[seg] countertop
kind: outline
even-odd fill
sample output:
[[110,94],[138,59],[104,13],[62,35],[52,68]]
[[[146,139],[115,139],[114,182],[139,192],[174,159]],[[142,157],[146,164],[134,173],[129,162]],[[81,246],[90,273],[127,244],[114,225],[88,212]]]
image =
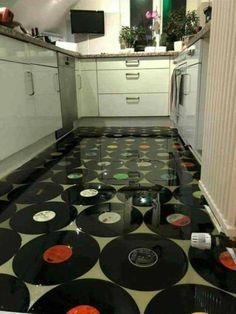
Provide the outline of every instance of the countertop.
[[[78,58],[111,58],[134,57],[158,57],[171,56],[175,57],[180,53],[175,51],[159,52],[151,53],[145,52],[123,53],[111,53],[91,54],[83,55],[78,52],[67,50],[46,42],[45,41],[28,36],[13,29],[0,25],[0,34],[13,38],[26,42],[42,47],[69,55],[70,56]],[[211,23],[209,21],[203,28],[200,32],[199,32],[190,40],[185,48],[189,47],[201,38],[209,36]]]

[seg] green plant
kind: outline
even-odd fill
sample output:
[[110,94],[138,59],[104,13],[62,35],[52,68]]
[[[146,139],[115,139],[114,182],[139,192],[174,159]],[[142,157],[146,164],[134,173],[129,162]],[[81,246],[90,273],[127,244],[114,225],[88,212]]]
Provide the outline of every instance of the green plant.
[[120,32],[120,41],[122,41],[124,42],[126,47],[129,48],[134,47],[134,45],[137,35],[137,29],[134,27],[122,26],[122,28]]
[[191,11],[185,12],[185,8],[184,7],[182,8],[171,12],[169,16],[169,20],[164,30],[165,33],[167,34],[168,40],[174,41],[181,40],[183,36],[191,35],[195,33],[199,25],[199,18],[196,13],[196,11]]

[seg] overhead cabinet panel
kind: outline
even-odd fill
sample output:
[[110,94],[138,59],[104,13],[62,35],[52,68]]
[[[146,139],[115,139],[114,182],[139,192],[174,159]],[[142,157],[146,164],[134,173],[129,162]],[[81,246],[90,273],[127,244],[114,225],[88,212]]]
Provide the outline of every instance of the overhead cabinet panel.
[[0,59],[10,61],[17,62],[26,63],[30,60],[28,60],[27,49],[27,44],[21,41],[18,41],[13,39],[6,36],[1,35],[0,38]]

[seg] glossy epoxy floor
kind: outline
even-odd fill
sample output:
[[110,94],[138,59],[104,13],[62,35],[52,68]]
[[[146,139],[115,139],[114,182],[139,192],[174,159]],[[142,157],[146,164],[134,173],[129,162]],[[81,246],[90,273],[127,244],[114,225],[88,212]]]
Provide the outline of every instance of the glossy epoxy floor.
[[98,314],[183,314],[202,313],[215,314],[224,313],[226,307],[229,314],[236,312],[236,302],[233,296],[236,291],[236,267],[227,254],[222,243],[216,242],[211,251],[201,251],[190,247],[191,232],[203,232],[214,233],[214,228],[204,208],[204,202],[197,184],[199,177],[200,167],[190,152],[184,149],[176,130],[164,127],[96,128],[82,127],[56,145],[41,154],[1,181],[0,186],[0,268],[0,310],[35,313]]

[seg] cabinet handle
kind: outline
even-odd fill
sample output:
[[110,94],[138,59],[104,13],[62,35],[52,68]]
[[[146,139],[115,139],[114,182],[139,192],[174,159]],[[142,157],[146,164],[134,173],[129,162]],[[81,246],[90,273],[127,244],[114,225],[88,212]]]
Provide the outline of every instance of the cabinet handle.
[[129,67],[138,67],[140,62],[139,60],[126,60],[125,63],[126,61],[126,66]]
[[191,91],[191,75],[189,74],[182,74],[184,78],[185,77],[188,78],[188,82],[187,89],[185,87],[185,82],[184,85],[184,93],[183,91],[184,95],[189,95]]
[[140,75],[140,73],[126,73],[126,79],[139,79]]
[[140,97],[126,97],[126,103],[128,104],[132,104],[139,103],[140,99]]
[[81,75],[79,74],[77,74],[78,84],[78,89],[82,89],[82,84]]
[[54,82],[54,86],[56,91],[59,92],[60,92],[60,87],[59,82],[58,73],[55,73],[53,78]]
[[28,71],[26,71],[25,74],[25,83],[26,91],[27,95],[32,96],[35,94],[34,85],[33,76],[32,72]]

